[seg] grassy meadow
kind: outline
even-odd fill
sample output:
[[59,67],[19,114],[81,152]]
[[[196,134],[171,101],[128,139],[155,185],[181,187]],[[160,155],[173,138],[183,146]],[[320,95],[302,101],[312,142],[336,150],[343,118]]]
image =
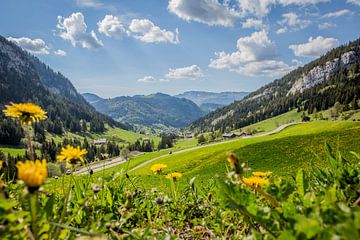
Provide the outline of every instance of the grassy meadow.
[[[227,167],[225,154],[230,151],[234,152],[239,157],[242,162],[246,162],[249,167],[255,171],[270,171],[277,175],[290,176],[294,174],[300,168],[307,169],[315,164],[321,167],[325,166],[324,158],[325,154],[324,147],[326,143],[339,150],[347,157],[350,155],[350,151],[360,152],[360,123],[354,122],[336,122],[318,121],[289,127],[280,133],[269,136],[235,140],[224,144],[206,147],[178,154],[167,155],[149,164],[138,169],[130,174],[137,176],[137,181],[142,185],[146,187],[154,187],[159,185],[159,177],[153,175],[150,169],[151,165],[157,163],[163,163],[169,166],[164,170],[164,174],[175,171],[183,174],[183,178],[178,182],[182,185],[186,185],[189,180],[193,177],[197,177],[199,181],[206,183],[210,179],[218,175],[225,177]],[[150,158],[144,157],[138,159],[134,159],[129,168]],[[121,168],[125,166],[118,166],[117,170]],[[111,168],[106,171],[111,173]]]

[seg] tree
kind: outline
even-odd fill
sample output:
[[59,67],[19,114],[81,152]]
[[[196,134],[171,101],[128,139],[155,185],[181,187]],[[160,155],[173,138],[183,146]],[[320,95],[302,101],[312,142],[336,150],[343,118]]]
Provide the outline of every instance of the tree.
[[206,139],[203,134],[202,134],[198,136],[198,144],[202,144],[206,142]]

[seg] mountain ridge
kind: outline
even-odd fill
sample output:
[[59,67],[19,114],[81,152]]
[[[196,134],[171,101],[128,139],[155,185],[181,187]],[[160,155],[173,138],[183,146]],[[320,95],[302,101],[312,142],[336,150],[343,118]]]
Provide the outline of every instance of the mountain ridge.
[[358,109],[359,105],[357,102],[360,96],[360,75],[359,71],[360,61],[360,39],[336,48],[315,60],[303,66],[298,68],[251,93],[242,100],[234,103],[210,113],[189,125],[189,129],[197,129],[203,131],[207,131],[230,128],[234,129],[243,127],[251,124],[286,112],[292,109],[296,108],[300,111],[306,111],[311,114],[315,111],[328,109],[333,106],[335,102],[339,102],[347,108],[351,102],[353,107]]
[[99,100],[91,103],[99,111],[113,118],[113,119],[125,121],[131,124],[143,125],[150,127],[159,124],[167,126],[180,128],[187,125],[205,114],[197,105],[190,100],[183,98],[178,98],[162,93],[153,93],[155,94],[128,96],[122,96],[106,99],[102,99],[94,94],[84,94],[85,99],[89,97],[93,97],[86,100],[91,102],[91,99],[97,99]]
[[[129,126],[119,123],[108,117],[99,113],[80,95],[72,84],[70,80],[58,72],[53,71],[50,67],[40,61],[38,58],[23,50],[14,43],[9,41],[0,35],[0,107],[2,107],[10,102],[32,102],[38,104],[47,111],[48,119],[42,123],[41,127],[51,132],[61,134],[65,129],[73,132],[86,131],[80,124],[84,121],[90,123],[90,130],[96,132],[101,132],[105,130],[104,124],[107,124],[124,128],[128,128]],[[2,111],[0,111],[0,124],[6,120],[3,115]]]

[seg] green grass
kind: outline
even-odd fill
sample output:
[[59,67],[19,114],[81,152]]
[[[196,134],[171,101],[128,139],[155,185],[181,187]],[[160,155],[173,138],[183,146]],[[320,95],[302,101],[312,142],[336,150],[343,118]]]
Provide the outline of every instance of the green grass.
[[301,114],[303,113],[298,113],[296,109],[291,111],[275,117],[256,123],[243,128],[247,128],[256,129],[258,133],[259,132],[267,132],[271,131],[275,129],[281,125],[291,122],[297,121],[297,122],[301,121]]
[[104,138],[110,141],[112,141],[118,144],[133,143],[138,139],[143,138],[149,138],[149,139],[154,141],[155,146],[157,146],[160,140],[160,138],[156,136],[148,136],[134,132],[118,128],[113,128],[109,127],[105,132],[100,134],[94,133],[82,133],[76,134],[68,132],[67,132],[62,136],[47,133],[46,137],[47,141],[52,139],[57,143],[63,142],[62,141],[64,137],[69,138],[83,140],[86,136],[86,138],[91,140]]
[[154,176],[149,169],[152,164],[159,163],[164,163],[169,166],[164,172],[164,174],[175,171],[183,173],[183,178],[178,182],[182,185],[193,177],[197,177],[200,182],[207,182],[216,175],[224,176],[226,172],[226,160],[225,153],[229,151],[235,152],[243,162],[247,162],[253,170],[272,171],[276,175],[282,175],[293,174],[300,167],[307,169],[312,165],[324,166],[324,147],[325,143],[329,143],[332,147],[338,147],[345,156],[349,158],[349,151],[360,152],[360,123],[348,122],[334,122],[318,121],[290,127],[282,132],[274,135],[256,138],[242,139],[220,145],[207,147],[183,153],[166,156],[156,161],[137,170],[132,173],[139,177],[139,184],[149,187],[153,187],[159,185],[159,180],[158,176]]
[[7,148],[9,147],[3,148],[1,146],[0,151],[2,152],[6,155],[10,154],[12,156],[19,156],[17,155],[21,156],[25,155],[26,149],[16,148]]
[[[10,155],[14,157],[19,156],[24,156],[26,151],[27,150],[22,148],[8,147],[0,147],[0,151],[6,155],[10,154]],[[35,153],[40,154],[40,151],[38,150],[35,151],[37,152]]]

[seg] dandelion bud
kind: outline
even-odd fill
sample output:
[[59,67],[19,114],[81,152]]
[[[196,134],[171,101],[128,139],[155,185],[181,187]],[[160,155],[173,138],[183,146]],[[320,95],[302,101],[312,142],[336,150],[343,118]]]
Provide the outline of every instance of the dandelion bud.
[[129,198],[129,201],[132,197],[132,193],[130,191],[126,191],[125,195],[128,200]]
[[92,189],[95,194],[99,192],[101,189],[99,185],[97,184],[92,184]]
[[229,163],[231,167],[237,174],[241,174],[242,172],[241,168],[239,164],[239,160],[238,159],[234,153],[230,152],[231,153],[227,153],[227,160]]
[[213,200],[212,199],[212,193],[210,191],[207,196],[209,201]]

